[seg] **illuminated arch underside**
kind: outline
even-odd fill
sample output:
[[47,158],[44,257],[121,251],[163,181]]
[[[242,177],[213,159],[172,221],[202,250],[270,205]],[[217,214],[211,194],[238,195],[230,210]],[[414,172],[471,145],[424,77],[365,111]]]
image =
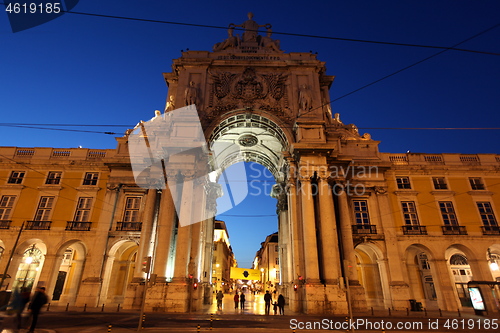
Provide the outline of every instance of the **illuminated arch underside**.
[[274,122],[263,116],[254,114],[247,113],[232,116],[222,121],[214,129],[209,138],[210,149],[216,142],[228,144],[228,146],[237,145],[240,151],[235,153],[234,149],[226,149],[214,156],[219,163],[218,167],[221,171],[238,162],[255,162],[267,167],[277,180],[281,179],[281,169],[283,163],[282,152],[287,149],[288,141],[282,129]]

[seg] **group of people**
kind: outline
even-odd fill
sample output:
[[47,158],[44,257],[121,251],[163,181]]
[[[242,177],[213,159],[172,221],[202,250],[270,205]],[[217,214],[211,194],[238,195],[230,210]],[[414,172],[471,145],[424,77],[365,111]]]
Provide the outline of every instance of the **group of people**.
[[[278,315],[277,314],[279,308],[279,313],[280,315],[284,315],[285,298],[281,293],[273,303],[272,302],[274,315]],[[265,314],[268,315],[270,314],[270,309],[273,298],[267,289],[265,296],[264,294],[265,308]]]
[[[271,304],[273,307],[274,316],[278,314],[278,309],[280,315],[284,315],[285,299],[281,293],[273,302],[273,295],[267,290],[264,296],[265,308],[265,314],[268,315],[270,314]],[[240,308],[244,311],[246,298],[243,292],[240,293],[236,292],[233,298],[236,309]],[[217,310],[222,310],[222,303],[224,296],[223,292],[220,289],[216,294],[217,306]]]
[[15,316],[16,320],[17,330],[21,329],[22,323],[22,314],[27,304],[29,303],[28,308],[31,314],[31,323],[28,332],[29,333],[34,331],[37,324],[39,314],[41,309],[48,301],[47,295],[45,293],[45,287],[41,287],[37,288],[30,302],[30,291],[24,287],[19,290],[14,290],[10,299],[9,303],[1,308],[1,310],[6,310]]
[[240,307],[243,311],[246,298],[245,300],[245,295],[242,291],[241,294],[238,294],[238,292],[236,292],[234,298],[235,305],[235,309],[238,309],[238,305],[240,305]]

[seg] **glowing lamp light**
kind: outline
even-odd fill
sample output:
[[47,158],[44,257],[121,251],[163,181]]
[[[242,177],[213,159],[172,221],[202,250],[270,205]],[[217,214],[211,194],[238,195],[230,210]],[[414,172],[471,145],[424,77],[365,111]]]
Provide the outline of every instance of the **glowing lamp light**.
[[28,257],[25,259],[25,263],[27,264],[31,264],[33,262],[33,258],[32,257]]
[[496,262],[492,261],[489,265],[491,270],[496,271],[498,271],[500,269],[498,264]]

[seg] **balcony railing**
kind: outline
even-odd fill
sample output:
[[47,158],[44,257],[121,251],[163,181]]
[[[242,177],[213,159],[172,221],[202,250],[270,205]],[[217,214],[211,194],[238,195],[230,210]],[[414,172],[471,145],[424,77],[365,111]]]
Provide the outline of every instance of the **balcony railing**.
[[51,225],[51,221],[27,221],[25,227],[26,230],[50,230]]
[[116,232],[117,231],[141,231],[142,226],[142,222],[117,222]]
[[354,224],[356,225],[352,225],[352,233],[355,234],[377,234],[376,225],[368,224]]
[[11,220],[0,220],[0,229],[8,229],[10,228]]
[[442,226],[443,235],[467,235],[467,231],[465,226],[449,225],[445,225],[447,226]]
[[414,225],[404,225],[406,226],[402,226],[403,232],[406,235],[427,235],[427,233],[426,226]]
[[91,227],[92,222],[85,222],[71,221],[67,221],[66,229],[64,230],[73,231],[89,231]]
[[500,226],[482,226],[483,235],[499,235],[500,233]]

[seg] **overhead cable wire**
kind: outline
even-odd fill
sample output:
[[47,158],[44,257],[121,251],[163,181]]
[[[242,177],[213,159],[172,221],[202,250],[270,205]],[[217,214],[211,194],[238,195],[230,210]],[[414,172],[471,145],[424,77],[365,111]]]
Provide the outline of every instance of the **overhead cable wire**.
[[357,92],[373,85],[391,77],[413,67],[433,58],[447,51],[451,50],[455,47],[473,39],[500,26],[500,23],[499,23],[476,34],[466,39],[432,55],[422,59],[414,63],[404,67],[381,78],[364,85],[341,96],[334,99],[327,103],[303,113],[300,117],[311,112],[324,107],[353,94]]
[[[273,31],[273,34],[285,35],[287,36],[302,37],[322,39],[333,40],[368,43],[387,45],[404,46],[411,47],[426,48],[439,49],[459,51],[500,56],[500,53],[484,51],[454,48],[462,43],[460,43],[451,47],[435,46],[418,44],[377,41],[360,39],[326,36],[306,34]],[[70,11],[66,11],[66,13],[73,14],[90,16],[119,19],[136,21],[165,24],[186,26],[227,30],[229,27],[203,24],[170,21],[149,19],[137,18],[123,16],[89,13]],[[246,30],[242,28],[235,27],[234,29],[240,31]],[[245,31],[253,31],[258,32],[258,30],[253,30],[249,29]],[[500,26],[499,22],[495,27]]]

